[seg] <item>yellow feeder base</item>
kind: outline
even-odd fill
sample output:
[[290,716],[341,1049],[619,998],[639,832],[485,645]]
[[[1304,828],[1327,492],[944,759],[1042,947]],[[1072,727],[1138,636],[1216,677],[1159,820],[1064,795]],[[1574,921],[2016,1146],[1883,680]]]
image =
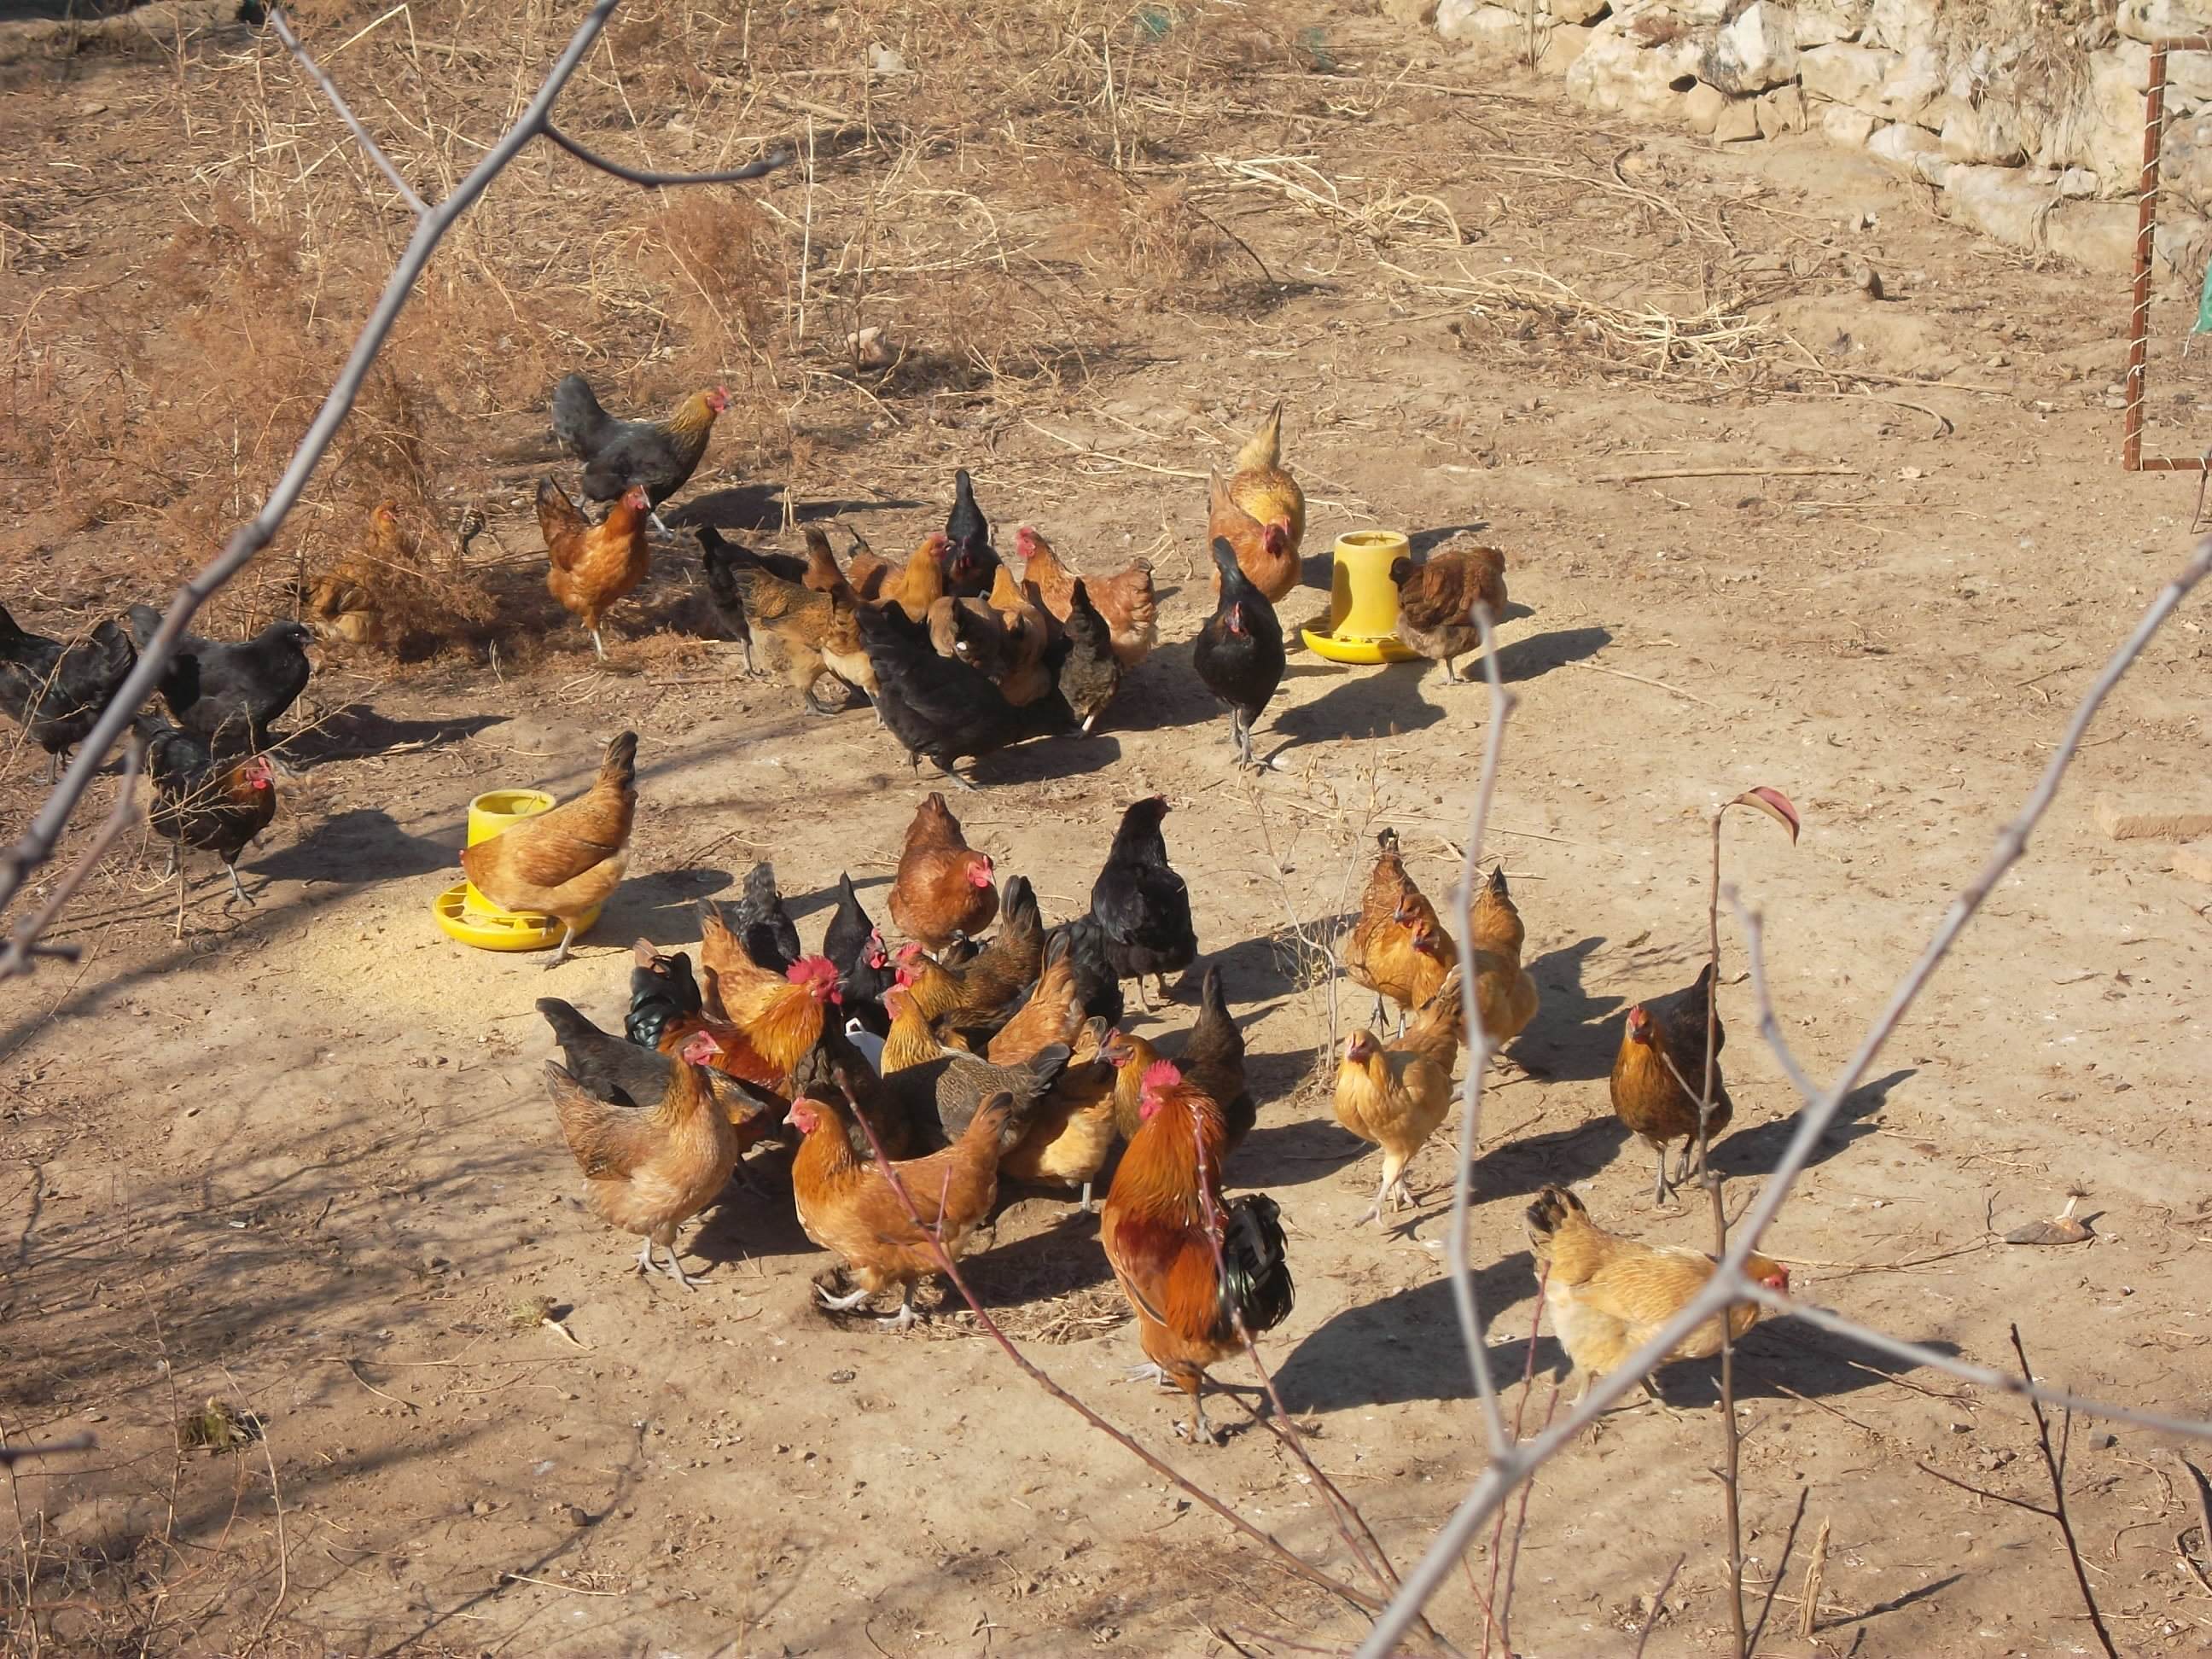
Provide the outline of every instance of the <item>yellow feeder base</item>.
[[[507,911],[498,907],[466,880],[440,893],[432,904],[434,916],[441,930],[458,941],[479,949],[504,951],[524,951],[550,948],[560,943],[563,927],[558,918],[537,913]],[[482,793],[469,805],[466,840],[470,847],[496,836],[514,823],[550,810],[556,802],[552,795],[535,789],[503,789]],[[574,932],[580,937],[588,931],[600,913],[598,906],[578,918]]]
[[1395,562],[1411,552],[1407,536],[1395,531],[1373,530],[1352,532],[1338,538],[1334,546],[1330,615],[1325,629],[1302,629],[1300,635],[1308,647],[1328,659],[1347,664],[1374,664],[1414,659],[1419,656],[1397,640],[1397,591],[1389,574]]

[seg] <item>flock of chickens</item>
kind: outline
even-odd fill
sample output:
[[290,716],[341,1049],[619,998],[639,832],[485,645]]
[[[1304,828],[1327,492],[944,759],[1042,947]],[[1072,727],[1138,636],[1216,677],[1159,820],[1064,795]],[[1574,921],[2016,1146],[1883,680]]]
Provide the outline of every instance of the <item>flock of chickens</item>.
[[[623,1034],[604,1033],[564,1000],[538,1001],[566,1063],[547,1066],[548,1090],[596,1214],[643,1239],[637,1263],[689,1285],[674,1249],[681,1224],[721,1199],[741,1161],[757,1176],[786,1166],[751,1150],[783,1142],[795,1214],[808,1237],[842,1260],[849,1289],[817,1288],[825,1308],[847,1311],[896,1288],[895,1327],[913,1323],[915,1284],[949,1266],[992,1212],[1003,1179],[1103,1197],[1099,1237],[1154,1375],[1188,1395],[1193,1437],[1214,1437],[1200,1403],[1206,1370],[1289,1315],[1294,1291],[1278,1206],[1261,1193],[1226,1198],[1223,1179],[1257,1110],[1218,964],[1200,965],[1188,889],[1169,860],[1158,796],[1127,806],[1082,915],[1048,927],[1026,878],[1000,878],[936,793],[908,828],[887,900],[896,948],[867,917],[848,876],[817,952],[805,953],[767,864],[732,905],[702,904],[699,957],[635,946]],[[857,535],[843,562],[811,526],[805,559],[759,552],[697,531],[709,594],[747,656],[768,635],[791,683],[817,713],[825,676],[864,695],[904,749],[969,789],[955,764],[1042,733],[1090,731],[1158,636],[1150,565],[1099,578],[1075,574],[1030,527],[1016,533],[1020,580],[1000,559],[963,470],[949,520],[901,563],[878,558]],[[1525,929],[1501,869],[1470,896],[1463,914],[1476,983],[1467,997],[1455,942],[1386,830],[1339,965],[1376,998],[1376,1026],[1350,1034],[1335,1069],[1334,1115],[1382,1156],[1371,1220],[1412,1200],[1407,1167],[1449,1114],[1469,1004],[1495,1047],[1513,1041],[1539,1015],[1539,992],[1521,963]],[[309,626],[282,621],[242,643],[186,637],[158,687],[168,717],[138,712],[160,834],[221,857],[241,899],[235,859],[275,813],[270,727],[307,684]],[[663,422],[615,419],[574,374],[554,393],[554,434],[583,464],[583,495],[608,507],[596,521],[550,477],[538,490],[551,591],[601,650],[605,615],[648,574],[647,526],[697,468],[726,395],[703,390]],[[1216,604],[1193,646],[1199,676],[1225,706],[1242,764],[1285,667],[1278,604],[1300,582],[1304,496],[1281,462],[1279,405],[1208,489]],[[1698,1251],[1650,1247],[1600,1229],[1571,1193],[1547,1187],[1525,1217],[1557,1330],[1585,1379],[1614,1367],[1708,1281],[1713,1262]],[[495,905],[562,920],[561,963],[578,927],[622,882],[637,803],[635,734],[621,735],[586,792],[463,852],[465,874]],[[1610,1082],[1614,1113],[1658,1158],[1656,1201],[1688,1173],[1692,1153],[1729,1121],[1710,969],[1683,990],[1632,1007]],[[0,610],[0,701],[58,764],[112,700],[161,618],[137,605],[70,644],[22,631]],[[1446,668],[1480,645],[1474,606],[1504,605],[1503,555],[1457,544],[1396,568],[1403,640]],[[1171,1056],[1124,1028],[1128,981],[1171,1000],[1194,988],[1198,1015]],[[1720,1346],[1717,1320],[1674,1350],[1700,1358]],[[1751,1277],[1786,1291],[1787,1268],[1753,1255]],[[1690,1077],[1708,1075],[1714,1103],[1703,1124]],[[1738,1333],[1759,1316],[1745,1304],[1727,1316]]]

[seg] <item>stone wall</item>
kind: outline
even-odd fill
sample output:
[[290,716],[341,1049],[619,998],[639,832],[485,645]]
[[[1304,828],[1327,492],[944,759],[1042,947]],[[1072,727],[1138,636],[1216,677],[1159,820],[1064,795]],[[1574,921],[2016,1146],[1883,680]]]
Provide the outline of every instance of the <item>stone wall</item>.
[[[2014,9],[2046,20],[2014,33],[1965,21],[1982,8],[1953,0],[1379,0],[1385,12],[1436,29],[1485,62],[1563,76],[1569,93],[1599,110],[1680,124],[1717,142],[1742,142],[1805,131],[1857,148],[1932,187],[1943,212],[2011,244],[2118,274],[2132,267],[2150,39],[2212,32],[2212,0],[2122,0],[2112,9],[2042,3]],[[2170,56],[2158,247],[2160,274],[2194,289],[2212,246],[2212,53]],[[2087,10],[2087,21],[2056,21]]]

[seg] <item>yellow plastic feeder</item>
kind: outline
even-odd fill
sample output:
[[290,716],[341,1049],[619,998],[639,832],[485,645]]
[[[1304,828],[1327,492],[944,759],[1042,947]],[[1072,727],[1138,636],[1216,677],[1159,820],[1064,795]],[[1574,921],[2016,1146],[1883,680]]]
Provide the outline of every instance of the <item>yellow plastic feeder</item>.
[[1326,659],[1340,663],[1369,665],[1413,659],[1418,656],[1397,640],[1398,595],[1389,574],[1395,561],[1411,553],[1407,536],[1395,531],[1364,530],[1340,536],[1334,543],[1330,611],[1326,629],[1304,628],[1300,633],[1307,647]]
[[[465,880],[441,892],[433,902],[434,917],[442,930],[456,940],[479,949],[505,951],[523,951],[550,948],[560,942],[563,927],[558,918],[537,913],[506,911]],[[556,805],[555,796],[535,789],[503,789],[485,793],[471,802],[468,811],[466,842],[470,847],[493,837],[515,822],[547,811]],[[580,936],[588,930],[600,913],[598,906],[578,918],[574,932]]]

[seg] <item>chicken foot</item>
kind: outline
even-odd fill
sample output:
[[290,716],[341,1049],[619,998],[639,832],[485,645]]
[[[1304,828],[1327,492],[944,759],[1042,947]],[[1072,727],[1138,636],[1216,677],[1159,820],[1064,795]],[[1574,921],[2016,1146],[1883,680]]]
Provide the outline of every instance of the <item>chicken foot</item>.
[[903,1289],[901,1303],[895,1314],[880,1317],[879,1322],[895,1331],[902,1332],[917,1322],[917,1316],[912,1306],[913,1285],[908,1285]]
[[574,925],[562,918],[563,933],[558,950],[550,960],[544,964],[545,969],[550,970],[559,966],[568,958],[574,933]]
[[226,860],[225,866],[235,897],[251,908],[258,908],[258,903],[245,890],[240,881],[235,861]]
[[696,1287],[682,1269],[672,1241],[663,1244],[668,1255],[668,1266],[664,1268],[654,1261],[653,1254],[656,1241],[649,1234],[641,1246],[636,1262],[641,1273],[665,1273],[672,1275],[681,1286],[689,1290]]
[[838,1312],[848,1311],[866,1302],[872,1293],[865,1286],[842,1297],[834,1297],[817,1285],[817,1291],[822,1308],[830,1311]]

